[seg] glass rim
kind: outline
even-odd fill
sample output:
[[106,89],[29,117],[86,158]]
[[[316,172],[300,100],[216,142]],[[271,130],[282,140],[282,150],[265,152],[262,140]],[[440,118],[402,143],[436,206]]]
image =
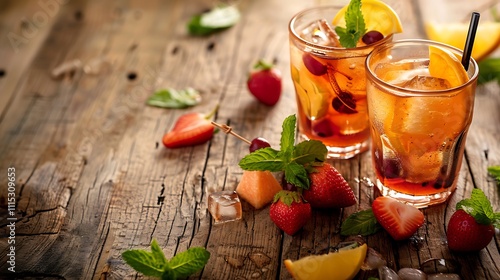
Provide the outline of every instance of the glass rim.
[[289,22],[288,27],[289,32],[293,37],[293,39],[297,40],[306,45],[312,47],[316,49],[323,50],[327,52],[332,51],[341,51],[339,50],[346,51],[344,50],[353,51],[358,51],[366,50],[377,47],[377,46],[385,44],[389,41],[392,41],[394,34],[390,34],[386,36],[381,40],[372,44],[367,45],[359,47],[351,48],[338,47],[328,46],[319,45],[304,39],[301,37],[299,35],[293,26],[297,19],[305,14],[309,13],[312,11],[319,11],[330,8],[341,9],[345,6],[339,5],[324,5],[322,6],[318,6],[305,9],[300,11],[293,16]]
[[479,67],[477,62],[471,56],[469,63],[469,70],[471,65],[474,67],[474,71],[468,81],[458,86],[442,90],[424,91],[426,90],[409,89],[396,86],[389,83],[379,78],[372,70],[370,66],[370,62],[373,56],[395,46],[414,45],[422,46],[423,45],[431,46],[432,45],[453,51],[463,55],[463,51],[455,47],[440,42],[424,39],[403,39],[389,42],[374,49],[367,57],[365,61],[365,67],[368,80],[372,80],[381,85],[389,89],[392,95],[413,96],[437,96],[446,95],[469,86],[477,81],[479,74]]

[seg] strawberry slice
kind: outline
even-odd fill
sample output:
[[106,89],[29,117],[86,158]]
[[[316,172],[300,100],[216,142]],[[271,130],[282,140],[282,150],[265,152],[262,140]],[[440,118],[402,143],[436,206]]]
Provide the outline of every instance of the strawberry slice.
[[163,136],[162,143],[168,148],[177,148],[197,145],[205,143],[212,138],[215,128],[208,119],[211,118],[217,109],[205,116],[199,113],[188,113],[179,117],[171,131],[170,131]]
[[375,217],[381,226],[391,235],[394,240],[403,240],[412,236],[424,222],[424,214],[415,207],[398,201],[389,197],[382,197],[382,196],[375,199],[372,204],[372,210]]

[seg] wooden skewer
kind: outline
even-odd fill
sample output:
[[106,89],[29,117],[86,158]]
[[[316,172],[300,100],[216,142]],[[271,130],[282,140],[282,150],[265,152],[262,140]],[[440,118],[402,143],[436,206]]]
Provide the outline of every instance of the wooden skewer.
[[224,132],[227,134],[231,134],[241,140],[245,142],[250,145],[251,143],[252,142],[231,130],[233,129],[229,126],[224,124],[220,124],[213,121],[211,121],[211,124],[219,128]]

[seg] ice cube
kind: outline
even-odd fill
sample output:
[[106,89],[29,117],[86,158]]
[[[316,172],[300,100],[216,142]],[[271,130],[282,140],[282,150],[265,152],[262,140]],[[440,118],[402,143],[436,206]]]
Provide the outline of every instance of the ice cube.
[[330,46],[339,47],[340,45],[339,40],[337,35],[330,25],[326,19],[321,19],[312,23],[308,26],[303,29],[300,36],[304,39],[315,44],[326,46]]
[[210,194],[208,200],[208,209],[214,219],[215,224],[219,224],[232,221],[240,220],[242,217],[242,209],[240,200],[238,194],[234,191],[218,191]]
[[443,90],[451,88],[450,84],[447,80],[435,77],[417,75],[410,80],[400,85],[401,87],[406,88],[420,90],[430,91],[439,90]]

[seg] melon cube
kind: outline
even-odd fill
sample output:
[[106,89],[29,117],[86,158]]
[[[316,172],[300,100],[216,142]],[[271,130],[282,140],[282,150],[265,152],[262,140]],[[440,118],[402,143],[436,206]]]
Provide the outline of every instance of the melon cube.
[[245,170],[237,187],[236,191],[241,198],[246,201],[256,209],[261,209],[272,201],[276,193],[283,189],[271,172],[267,171],[249,171]]

